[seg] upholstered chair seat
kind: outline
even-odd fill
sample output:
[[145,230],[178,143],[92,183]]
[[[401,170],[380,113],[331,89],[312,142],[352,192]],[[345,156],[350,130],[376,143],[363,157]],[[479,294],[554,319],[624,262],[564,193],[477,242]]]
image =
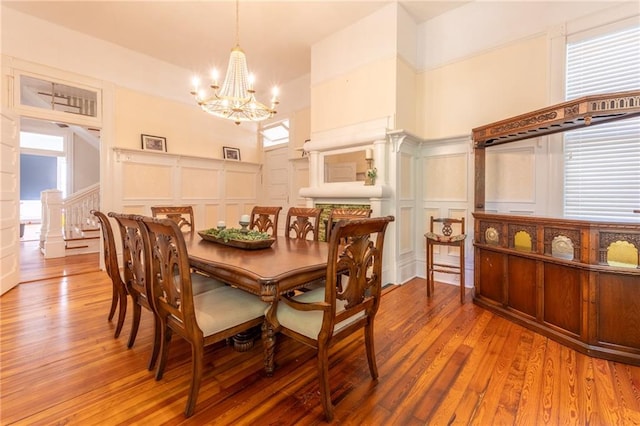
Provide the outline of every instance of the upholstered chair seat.
[[[278,319],[281,325],[286,328],[313,339],[317,339],[323,324],[323,311],[305,311],[297,310],[282,302],[278,307]],[[325,288],[316,288],[293,297],[292,299],[299,302],[310,303],[316,302],[320,303],[325,300]],[[355,315],[347,318],[343,321],[336,324],[333,329],[333,334],[336,334],[350,324],[354,323],[365,316],[364,310]],[[346,300],[336,300],[336,316],[345,311]]]
[[446,242],[444,243],[463,241],[466,237],[467,236],[463,234],[461,235],[453,235],[449,236],[437,234],[432,232],[427,232],[425,235],[426,238],[437,242]]
[[226,284],[218,280],[198,272],[191,272],[191,277],[193,293],[195,295],[197,295],[213,289],[222,287],[226,287]]
[[206,337],[234,327],[238,324],[245,323],[263,315],[268,304],[255,295],[249,293],[230,286],[222,286],[193,296],[196,321],[204,336]]

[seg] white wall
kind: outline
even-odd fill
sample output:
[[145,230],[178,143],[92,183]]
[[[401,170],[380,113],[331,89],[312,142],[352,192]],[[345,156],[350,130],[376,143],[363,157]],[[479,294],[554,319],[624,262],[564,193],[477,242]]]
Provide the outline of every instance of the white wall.
[[[102,194],[102,208],[106,210],[128,210],[147,213],[144,209],[151,204],[185,203],[191,201],[196,204],[201,224],[215,223],[215,219],[247,213],[245,206],[256,203],[262,152],[257,139],[257,124],[248,123],[238,126],[228,121],[216,119],[201,111],[190,96],[191,72],[123,48],[18,12],[2,5],[2,58],[12,66],[14,76],[20,70],[38,74],[67,82],[81,82],[102,91],[102,115],[97,127],[101,127],[101,168]],[[167,137],[167,158],[223,159],[222,146],[230,146],[240,148],[243,163],[247,163],[248,170],[251,195],[242,195],[240,201],[231,195],[228,202],[224,199],[231,194],[244,194],[247,188],[247,179],[234,179],[229,173],[241,164],[235,164],[221,169],[224,192],[209,190],[211,200],[218,200],[212,205],[204,200],[205,192],[193,197],[177,187],[208,189],[211,182],[203,182],[198,174],[186,173],[169,174],[166,191],[156,197],[148,196],[158,192],[160,183],[153,173],[142,173],[150,169],[142,167],[135,177],[133,186],[122,180],[114,150],[141,150],[141,133]],[[296,108],[308,111],[309,102],[308,75],[290,83],[292,89],[281,87],[281,108],[274,120],[283,118]],[[308,112],[299,128],[301,133],[308,128]],[[138,195],[129,194],[127,201],[121,197],[126,188],[133,191]],[[187,184],[182,180],[189,177],[195,179]],[[10,81],[3,78],[3,84]]]
[[[201,155],[210,155],[214,158],[222,158],[222,146],[238,143],[243,150],[242,158],[251,161],[259,161],[260,155],[256,134],[257,124],[244,122],[240,127],[229,121],[216,119],[202,112],[190,95],[192,72],[121,47],[68,29],[16,11],[2,5],[2,53],[15,58],[113,84],[118,91],[116,110],[115,124],[130,128],[133,121],[146,121],[155,127],[138,129],[137,135],[108,141],[112,146],[131,148],[140,146],[139,133],[157,134],[164,137],[169,129],[176,134],[168,142],[168,147],[178,154],[190,154],[196,151]],[[294,111],[309,107],[308,75],[281,86],[279,113],[274,119],[280,119]],[[135,100],[136,110],[120,115],[118,107]],[[169,120],[175,113],[180,119]],[[185,152],[181,151],[184,142]]]
[[99,148],[89,142],[77,133],[73,133],[72,137],[73,141],[73,155],[72,161],[73,175],[71,185],[71,193],[76,192],[94,184],[98,184],[100,180],[100,163]]
[[425,71],[487,52],[498,47],[528,38],[546,34],[549,28],[581,17],[599,14],[601,11],[622,5],[634,5],[638,8],[638,1],[518,1],[516,2],[472,2],[462,7],[457,8],[421,24],[418,31],[418,69]]
[[[257,158],[256,125],[241,126],[222,120],[215,120],[201,112],[189,94],[191,77],[188,71],[124,48],[21,13],[2,6],[2,50],[4,55],[69,73],[69,78],[80,75],[102,82],[104,88],[111,84],[123,93],[138,97],[137,109],[133,113],[121,114],[116,110],[114,121],[116,126],[122,121],[137,118],[164,123],[178,133],[189,133],[200,127],[199,137],[189,137],[189,148],[204,152],[211,147],[211,139],[203,135],[214,135],[220,150],[209,151],[214,158],[222,156],[222,145],[232,140],[251,140],[250,145],[244,145],[246,158]],[[139,138],[141,133],[163,136],[161,128],[139,128],[135,138],[111,138],[108,131],[102,141],[110,146],[128,147],[132,148],[140,146]],[[184,111],[181,120],[171,120],[172,114],[177,111]],[[183,153],[174,138],[173,153]],[[185,121],[184,116],[192,117]]]

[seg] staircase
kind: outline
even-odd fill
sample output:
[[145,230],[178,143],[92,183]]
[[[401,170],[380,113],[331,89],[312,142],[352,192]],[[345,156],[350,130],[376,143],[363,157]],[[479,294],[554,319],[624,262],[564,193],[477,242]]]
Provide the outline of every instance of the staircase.
[[46,259],[99,252],[101,243],[100,234],[100,229],[95,217],[91,214],[91,210],[99,208],[99,184],[95,184],[75,193],[63,200],[60,191],[56,190],[43,191],[41,199],[43,208],[43,214],[40,241],[40,248]]
[[95,184],[71,195],[63,200],[64,225],[65,256],[99,252],[100,248],[100,228],[95,217],[90,212],[94,209],[99,210],[99,184]]
[[65,232],[64,238],[65,244],[65,256],[69,256],[81,254],[94,253],[99,252],[100,246],[100,228],[92,227],[91,225],[87,225],[81,228],[75,229],[69,232]]

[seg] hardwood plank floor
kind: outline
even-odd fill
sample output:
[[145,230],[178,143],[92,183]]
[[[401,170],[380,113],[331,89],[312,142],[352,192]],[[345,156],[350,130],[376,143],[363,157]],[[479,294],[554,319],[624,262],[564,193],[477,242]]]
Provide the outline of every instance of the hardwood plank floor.
[[[279,337],[276,355],[277,368],[273,378],[263,375],[261,343],[243,354],[222,343],[206,351],[205,372],[195,414],[190,420],[183,417],[190,367],[190,347],[180,339],[175,337],[164,378],[157,383],[146,367],[151,344],[151,315],[144,309],[139,334],[133,349],[126,348],[131,316],[127,320],[120,339],[113,339],[114,323],[106,320],[110,299],[110,282],[105,272],[99,271],[23,283],[0,298],[0,421],[1,425],[26,424],[118,424],[315,425],[324,423],[320,402],[315,359],[311,350],[285,337]],[[427,300],[424,279],[416,279],[385,293],[376,321],[375,342],[380,377],[377,382],[370,380],[361,333],[338,344],[330,351],[332,398],[336,407],[334,424],[371,425],[525,424],[640,425],[640,367],[590,358],[473,305],[468,294],[466,303],[460,306],[457,287],[436,283],[434,298]]]
[[45,259],[40,250],[39,244],[39,240],[32,239],[20,241],[20,272],[19,283],[26,283],[45,279],[80,274],[98,271],[100,266],[100,253],[82,254],[59,258]]

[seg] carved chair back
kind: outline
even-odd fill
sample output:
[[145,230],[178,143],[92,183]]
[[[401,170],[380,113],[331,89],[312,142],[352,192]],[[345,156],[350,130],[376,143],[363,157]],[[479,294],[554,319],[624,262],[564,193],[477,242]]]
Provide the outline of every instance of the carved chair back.
[[363,208],[334,208],[330,213],[329,218],[327,223],[326,236],[326,241],[330,241],[332,229],[338,221],[343,219],[350,220],[355,219],[368,218],[371,216],[372,210]]
[[270,233],[272,237],[276,237],[278,229],[278,220],[279,214],[283,207],[256,206],[252,209],[249,229]]
[[311,208],[291,207],[288,212],[286,221],[285,234],[286,237],[297,239],[307,239],[309,234],[311,234],[313,240],[318,240],[319,224],[322,209],[318,208]]
[[[450,237],[456,235],[465,235],[465,222],[464,218],[457,219],[455,218],[434,218],[432,215],[430,218],[430,232],[435,234],[439,234],[445,237]],[[454,225],[459,224],[460,232],[454,235]],[[435,224],[441,224],[441,231],[438,233],[435,232]]]
[[119,337],[126,316],[127,300],[127,289],[120,272],[117,256],[116,242],[112,227],[108,217],[102,212],[95,210],[90,211],[98,219],[101,229],[101,236],[103,244],[103,250],[105,269],[112,282],[112,301],[107,320],[111,321],[115,313],[116,308],[119,306],[119,310],[118,319],[114,335],[115,338]]
[[194,214],[192,206],[152,206],[151,210],[153,218],[167,218],[174,221],[182,232],[194,232],[195,230]]
[[148,366],[149,370],[153,368],[157,358],[159,347],[159,331],[156,311],[151,294],[150,281],[150,270],[145,258],[145,246],[143,232],[141,228],[140,219],[144,216],[111,212],[107,215],[114,218],[119,225],[122,241],[124,272],[124,280],[133,303],[133,320],[128,345],[129,349],[134,345],[140,322],[142,306],[152,312],[154,319],[154,342]]

